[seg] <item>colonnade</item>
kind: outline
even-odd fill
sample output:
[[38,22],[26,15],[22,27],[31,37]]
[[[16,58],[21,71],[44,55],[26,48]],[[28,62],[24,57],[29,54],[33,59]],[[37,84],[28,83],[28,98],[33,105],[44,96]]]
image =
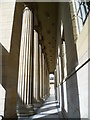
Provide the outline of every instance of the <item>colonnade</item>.
[[63,82],[65,82],[65,80],[67,76],[67,65],[66,52],[66,48],[65,41],[62,40],[62,42],[60,46],[59,45],[60,49],[60,52],[57,56],[56,68],[54,72],[55,80],[55,92],[56,98],[59,104],[63,111],[64,107],[64,91],[63,86],[65,87],[65,85],[63,85]]
[[20,49],[19,65],[18,82],[18,96],[17,111],[17,115],[20,116],[26,115],[30,115],[34,114],[34,108],[33,103],[36,102],[41,102],[41,100],[45,100],[49,94],[49,72],[46,59],[45,56],[45,54],[42,49],[42,44],[40,44],[39,35],[39,31],[38,33],[35,29],[34,31],[33,15],[32,11],[27,7],[26,6],[23,13],[22,30],[21,38]]
[[40,41],[39,38],[39,34],[35,29],[34,31],[34,56],[33,60],[34,60],[33,74],[34,72],[33,77],[33,97],[35,101],[36,102],[40,102],[40,100],[45,100],[46,98],[46,97],[50,94],[45,91],[47,91],[47,88],[49,93],[49,73],[48,68],[46,63],[48,62],[46,61],[44,52],[42,52],[43,50],[42,51],[42,46],[39,41]]

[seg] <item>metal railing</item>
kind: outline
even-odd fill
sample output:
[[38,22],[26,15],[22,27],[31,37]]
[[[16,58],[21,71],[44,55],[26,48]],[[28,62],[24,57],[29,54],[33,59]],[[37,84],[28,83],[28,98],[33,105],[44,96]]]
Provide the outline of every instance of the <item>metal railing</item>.
[[0,120],[4,120],[4,116],[2,115],[0,115]]

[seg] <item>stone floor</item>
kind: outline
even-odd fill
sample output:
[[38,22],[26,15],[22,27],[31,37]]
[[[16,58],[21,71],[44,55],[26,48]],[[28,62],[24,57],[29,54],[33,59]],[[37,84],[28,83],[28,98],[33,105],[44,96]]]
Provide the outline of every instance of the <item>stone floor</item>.
[[58,120],[60,120],[58,119],[63,118],[63,116],[60,111],[61,111],[59,107],[59,105],[57,101],[55,100],[55,96],[54,95],[50,95],[40,108],[37,110],[35,115],[28,117],[17,118],[19,119],[17,120],[45,120],[43,119],[47,120],[51,120],[49,119],[55,120],[53,119]]

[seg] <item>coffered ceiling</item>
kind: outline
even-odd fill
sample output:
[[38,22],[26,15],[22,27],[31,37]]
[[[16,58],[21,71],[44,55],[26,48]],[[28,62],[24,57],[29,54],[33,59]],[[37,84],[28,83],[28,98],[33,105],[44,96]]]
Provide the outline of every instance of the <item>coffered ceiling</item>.
[[46,56],[49,70],[50,73],[54,72],[55,66],[56,49],[56,38],[57,22],[57,3],[47,2],[43,3],[45,2],[41,3],[37,3],[38,9],[37,13],[38,19],[40,23],[39,22],[41,29],[41,31],[43,38],[44,49],[45,49],[44,51]]
[[58,3],[52,2],[36,2],[31,3],[27,3],[32,10],[33,8],[34,14],[34,29],[37,29],[39,31],[39,35],[41,39],[42,47],[45,54],[45,57],[47,61],[48,67],[50,73],[53,73],[55,68],[56,48],[56,39],[57,23],[57,11]]

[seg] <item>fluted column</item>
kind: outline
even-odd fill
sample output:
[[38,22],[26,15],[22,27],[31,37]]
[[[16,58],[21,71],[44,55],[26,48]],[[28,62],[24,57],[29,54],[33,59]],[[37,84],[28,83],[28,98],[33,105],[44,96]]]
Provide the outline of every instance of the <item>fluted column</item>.
[[56,67],[57,79],[57,91],[58,95],[57,98],[59,103],[60,101],[60,91],[59,87],[60,81],[60,76],[59,72],[60,74],[59,69],[59,61],[57,57],[57,63]]
[[57,57],[57,63],[56,67],[57,73],[57,85],[59,85],[60,81],[60,76],[59,72],[60,74],[59,69],[59,59]]
[[40,72],[40,99],[44,98],[43,97],[43,69],[42,62],[43,64],[42,59],[42,51],[41,44],[39,44],[39,62],[40,70],[39,68]]
[[45,65],[44,70],[45,70],[44,75],[44,96],[46,100],[46,59],[45,62],[44,67]]
[[59,68],[60,80],[60,84],[62,81],[62,76],[61,65],[61,57],[59,55]]
[[32,79],[32,51],[33,53],[32,48],[32,44],[33,28],[33,16],[32,11],[29,11],[31,10],[27,7],[25,7],[23,14],[23,19],[22,23],[23,21],[22,27],[21,42],[20,53],[19,68],[18,83],[18,95],[19,101],[21,101],[19,106],[17,108],[17,115],[22,115],[20,116],[26,115],[30,115],[34,114],[34,112],[32,104],[32,92],[33,94],[32,88],[33,84]]
[[42,62],[43,68],[43,100],[45,100],[45,84],[44,86],[45,80],[45,62],[44,57],[44,53],[42,53],[42,60],[43,64]]
[[47,93],[49,92],[48,89],[49,85],[48,87],[48,74],[47,63],[46,66],[46,92],[47,98],[49,94]]
[[48,96],[48,78],[47,67],[47,63],[45,59],[45,98],[49,97]]
[[49,71],[47,69],[47,73],[48,85],[48,92],[47,90],[48,93],[48,97],[50,94],[50,87],[49,76]]
[[49,74],[49,70],[48,72],[48,95],[50,95],[50,85]]
[[47,63],[46,66],[46,98],[48,96],[47,93],[48,84],[47,81]]
[[38,34],[34,29],[34,89],[33,87],[34,93],[34,99],[38,102],[40,99],[40,87],[39,74],[39,55],[38,57],[39,53],[39,49],[38,46],[39,48],[38,41]]
[[55,84],[54,83],[55,93],[55,97],[57,101],[57,72],[55,68],[54,74],[54,78]]

